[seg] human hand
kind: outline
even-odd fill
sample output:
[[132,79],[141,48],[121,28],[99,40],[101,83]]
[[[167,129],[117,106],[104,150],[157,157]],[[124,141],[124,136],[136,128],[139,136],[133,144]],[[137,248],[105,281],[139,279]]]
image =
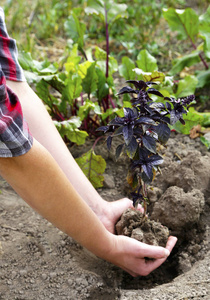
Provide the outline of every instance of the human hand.
[[[144,243],[139,242],[134,239],[123,236],[114,236],[115,240],[114,246],[106,259],[126,271],[134,277],[141,276],[146,276],[161,265],[167,258],[170,254],[172,250],[176,243],[177,239],[176,237],[170,236],[167,243],[166,248],[155,246],[148,245]],[[153,260],[145,260],[145,257],[149,258],[153,258]]]
[[[115,225],[125,210],[129,208],[133,208],[133,204],[131,200],[127,198],[122,198],[122,199],[115,201],[112,202],[104,201],[103,209],[101,214],[102,215],[98,216],[101,221],[107,230],[112,233],[115,233]],[[141,205],[138,205],[137,209],[143,212],[143,209]]]

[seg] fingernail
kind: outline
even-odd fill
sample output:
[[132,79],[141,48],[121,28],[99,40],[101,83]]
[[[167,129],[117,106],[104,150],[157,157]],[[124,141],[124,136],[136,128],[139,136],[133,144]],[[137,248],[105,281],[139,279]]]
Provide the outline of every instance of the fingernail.
[[168,257],[170,255],[170,251],[167,249],[165,249],[164,252],[166,257]]

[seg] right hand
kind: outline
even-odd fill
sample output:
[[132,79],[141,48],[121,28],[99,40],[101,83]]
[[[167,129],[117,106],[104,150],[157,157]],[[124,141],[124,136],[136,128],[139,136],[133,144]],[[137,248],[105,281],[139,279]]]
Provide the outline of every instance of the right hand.
[[[141,276],[146,276],[161,265],[167,258],[170,254],[173,248],[176,243],[177,239],[176,237],[170,236],[167,243],[166,248],[158,246],[154,246],[143,243],[131,238],[124,236],[117,236],[113,235],[112,237],[114,240],[114,246],[109,253],[108,252],[105,259],[120,267],[134,277]],[[153,258],[155,260],[145,260],[145,257]]]

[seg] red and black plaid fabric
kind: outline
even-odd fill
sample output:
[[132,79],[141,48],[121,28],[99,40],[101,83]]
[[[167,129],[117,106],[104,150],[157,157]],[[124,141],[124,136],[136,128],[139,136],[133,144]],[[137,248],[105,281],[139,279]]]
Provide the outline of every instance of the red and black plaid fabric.
[[26,153],[32,147],[33,139],[29,131],[28,126],[23,117],[21,106],[18,98],[15,94],[6,84],[6,79],[17,81],[25,81],[25,77],[17,59],[17,50],[15,40],[11,39],[8,35],[5,24],[4,19],[4,14],[2,9],[0,6],[0,157],[12,157],[22,155]]

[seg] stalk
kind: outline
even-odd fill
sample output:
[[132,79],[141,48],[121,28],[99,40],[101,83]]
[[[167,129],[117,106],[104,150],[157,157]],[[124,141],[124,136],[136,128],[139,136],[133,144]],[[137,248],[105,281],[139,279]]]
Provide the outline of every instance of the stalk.
[[105,19],[106,35],[106,78],[108,78],[109,74],[109,64],[108,66],[109,62],[109,37],[108,22],[107,14],[108,10],[106,8],[106,4],[105,7]]
[[[107,79],[109,75],[109,36],[108,21],[108,17],[107,15],[108,11],[106,7],[106,3],[104,6],[105,12],[105,21],[106,37],[106,71],[105,75]],[[105,100],[105,107],[106,105],[105,112],[109,107],[109,100],[108,95],[107,95],[104,100]]]
[[140,180],[139,180],[142,187],[143,204],[144,211],[143,216],[146,217],[147,211],[147,186],[144,181],[143,181],[141,177],[140,176]]
[[[203,57],[201,53],[199,53],[199,56],[206,70],[210,69],[209,68],[208,64],[207,63]],[[191,43],[193,48],[196,50],[197,48],[195,44],[194,43],[190,37],[190,39]]]

